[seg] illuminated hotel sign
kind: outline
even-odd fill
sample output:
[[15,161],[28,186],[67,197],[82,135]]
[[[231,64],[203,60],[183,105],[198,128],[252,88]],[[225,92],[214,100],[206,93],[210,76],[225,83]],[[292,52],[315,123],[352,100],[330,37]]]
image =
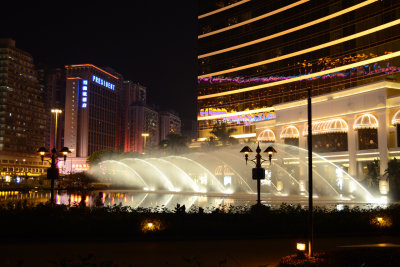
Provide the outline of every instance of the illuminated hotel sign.
[[87,107],[88,93],[87,95],[88,82],[87,80],[83,80],[83,84],[81,92],[81,97],[82,95],[81,100],[82,104],[81,106],[82,108],[86,108]]
[[92,81],[103,86],[112,90],[116,89],[115,88],[115,85],[104,80],[94,75],[92,77]]

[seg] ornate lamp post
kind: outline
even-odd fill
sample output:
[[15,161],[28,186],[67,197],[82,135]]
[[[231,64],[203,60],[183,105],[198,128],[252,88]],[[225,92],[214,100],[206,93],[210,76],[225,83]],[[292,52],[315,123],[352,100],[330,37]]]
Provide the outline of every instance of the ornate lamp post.
[[[64,162],[66,161],[67,155],[68,154],[72,152],[67,148],[69,147],[64,147],[60,150],[59,154],[55,148],[52,149],[50,154],[51,156],[51,160],[45,160],[49,162],[50,162],[51,166],[47,170],[47,179],[51,179],[51,195],[50,200],[51,204],[54,204],[54,186],[55,180],[59,178],[59,169],[57,168],[57,164],[59,160],[57,156],[62,155],[64,158]],[[42,162],[44,161],[44,157],[48,152],[48,150],[44,147],[40,147],[37,152],[40,154]]]
[[[58,113],[59,115],[62,111],[58,109],[52,109],[51,112],[56,114],[55,129],[54,146],[50,153],[51,157],[51,160],[45,160],[51,163],[51,167],[47,169],[47,179],[51,179],[51,195],[50,200],[51,204],[54,204],[54,183],[55,179],[58,179],[59,175],[59,170],[57,167],[58,160],[58,156],[60,155],[64,157],[64,162],[66,161],[67,155],[68,154],[72,152],[67,148],[69,147],[63,147],[58,153],[56,148],[57,146],[57,122]],[[44,160],[44,158],[48,151],[45,147],[40,147],[37,151],[41,157],[42,163]]]
[[[250,160],[250,161],[254,162],[256,166],[257,167],[252,169],[252,178],[257,181],[257,205],[261,205],[260,196],[260,181],[261,179],[265,179],[265,169],[261,167],[261,164],[268,160],[263,160],[261,154],[260,155],[261,150],[258,143],[258,145],[256,150],[256,154],[255,158]],[[270,165],[271,163],[273,153],[277,153],[275,149],[271,146],[270,146],[263,152],[268,153],[268,154]],[[248,154],[252,152],[253,152],[250,147],[246,146],[240,151],[240,152],[245,154],[245,158],[246,164],[247,165],[248,158]]]

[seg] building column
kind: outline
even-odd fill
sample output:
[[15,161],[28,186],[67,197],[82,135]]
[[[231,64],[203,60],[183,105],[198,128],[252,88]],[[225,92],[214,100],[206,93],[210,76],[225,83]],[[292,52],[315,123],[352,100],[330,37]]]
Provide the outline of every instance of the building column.
[[275,128],[275,136],[276,140],[275,142],[279,144],[283,144],[284,143],[284,139],[281,139],[280,136],[283,128],[282,126],[278,126],[276,127]]
[[307,149],[307,136],[303,136],[303,132],[305,128],[305,127],[304,123],[303,123],[298,126],[299,134],[299,147],[305,149]]
[[354,121],[355,121],[354,117],[349,117],[347,118],[348,128],[347,139],[348,143],[349,163],[348,173],[353,177],[357,179],[358,180],[360,180],[358,176],[357,169],[356,153],[357,149],[357,131],[353,129]]
[[380,163],[380,177],[379,186],[381,194],[386,194],[388,189],[387,182],[383,179],[383,175],[388,166],[388,140],[390,123],[389,118],[389,112],[386,108],[377,112],[377,117],[379,126],[377,131],[378,135],[378,147]]
[[389,128],[390,126],[388,110],[385,109],[378,112],[377,113],[377,117],[379,125],[378,130],[378,147],[380,162],[380,175],[382,176],[387,168],[388,164],[388,142]]

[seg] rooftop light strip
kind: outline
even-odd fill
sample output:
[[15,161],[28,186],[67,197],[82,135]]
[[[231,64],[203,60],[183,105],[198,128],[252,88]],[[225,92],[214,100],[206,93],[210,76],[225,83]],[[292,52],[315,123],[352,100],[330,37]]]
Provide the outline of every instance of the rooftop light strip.
[[377,57],[362,61],[346,65],[339,67],[310,74],[300,76],[285,80],[249,87],[230,91],[212,94],[200,96],[198,98],[199,100],[223,96],[252,91],[256,90],[285,84],[297,81],[304,80],[320,76],[337,72],[342,71],[348,69],[354,68],[380,61],[400,56],[400,51],[396,52]]
[[67,68],[84,67],[92,67],[112,77],[116,79],[120,79],[119,78],[113,75],[98,67],[94,65],[90,64],[80,64],[76,65],[68,65],[64,66]]
[[281,56],[265,60],[242,66],[221,71],[203,75],[202,75],[197,78],[203,78],[210,77],[232,72],[250,68],[282,60],[293,57],[311,52],[331,46],[335,45],[361,37],[383,30],[396,25],[400,24],[400,19],[394,21],[372,28],[361,32],[326,43],[309,48]]
[[272,39],[281,36],[300,30],[317,24],[334,18],[353,11],[378,1],[379,0],[368,0],[356,5],[340,11],[324,17],[296,27],[277,33],[258,39],[238,45],[230,47],[198,56],[198,60],[199,59],[219,54],[227,52],[252,45]]
[[292,8],[307,2],[310,0],[302,0],[297,2],[296,2],[289,5],[270,12],[264,14],[248,20],[226,27],[210,32],[203,34],[198,36],[198,39],[200,39],[216,34],[233,29],[254,22],[274,15]]
[[207,13],[203,14],[198,16],[198,19],[201,19],[208,16],[216,14],[221,12],[232,8],[245,3],[248,2],[252,1],[250,0],[243,0],[238,2],[224,7]]

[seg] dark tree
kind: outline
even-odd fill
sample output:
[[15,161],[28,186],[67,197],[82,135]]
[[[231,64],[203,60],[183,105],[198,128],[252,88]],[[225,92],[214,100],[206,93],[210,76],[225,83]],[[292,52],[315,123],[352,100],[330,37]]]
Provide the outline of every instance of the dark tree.
[[389,184],[389,196],[390,194],[392,200],[396,200],[394,201],[400,200],[400,161],[399,161],[395,158],[388,162],[388,167],[385,171],[385,176],[386,174]]
[[220,141],[222,145],[225,145],[237,143],[237,141],[235,138],[231,137],[232,133],[236,131],[236,129],[234,128],[230,128],[226,127],[226,123],[222,123],[220,124],[216,124],[210,132],[213,135]]
[[188,141],[188,137],[173,133],[171,133],[167,135],[167,139],[160,142],[160,146],[161,148],[174,154],[177,154],[186,150]]
[[367,183],[369,187],[370,188],[376,190],[378,189],[380,173],[380,162],[377,158],[373,161],[368,163],[367,166],[367,171],[368,169],[367,176]]

